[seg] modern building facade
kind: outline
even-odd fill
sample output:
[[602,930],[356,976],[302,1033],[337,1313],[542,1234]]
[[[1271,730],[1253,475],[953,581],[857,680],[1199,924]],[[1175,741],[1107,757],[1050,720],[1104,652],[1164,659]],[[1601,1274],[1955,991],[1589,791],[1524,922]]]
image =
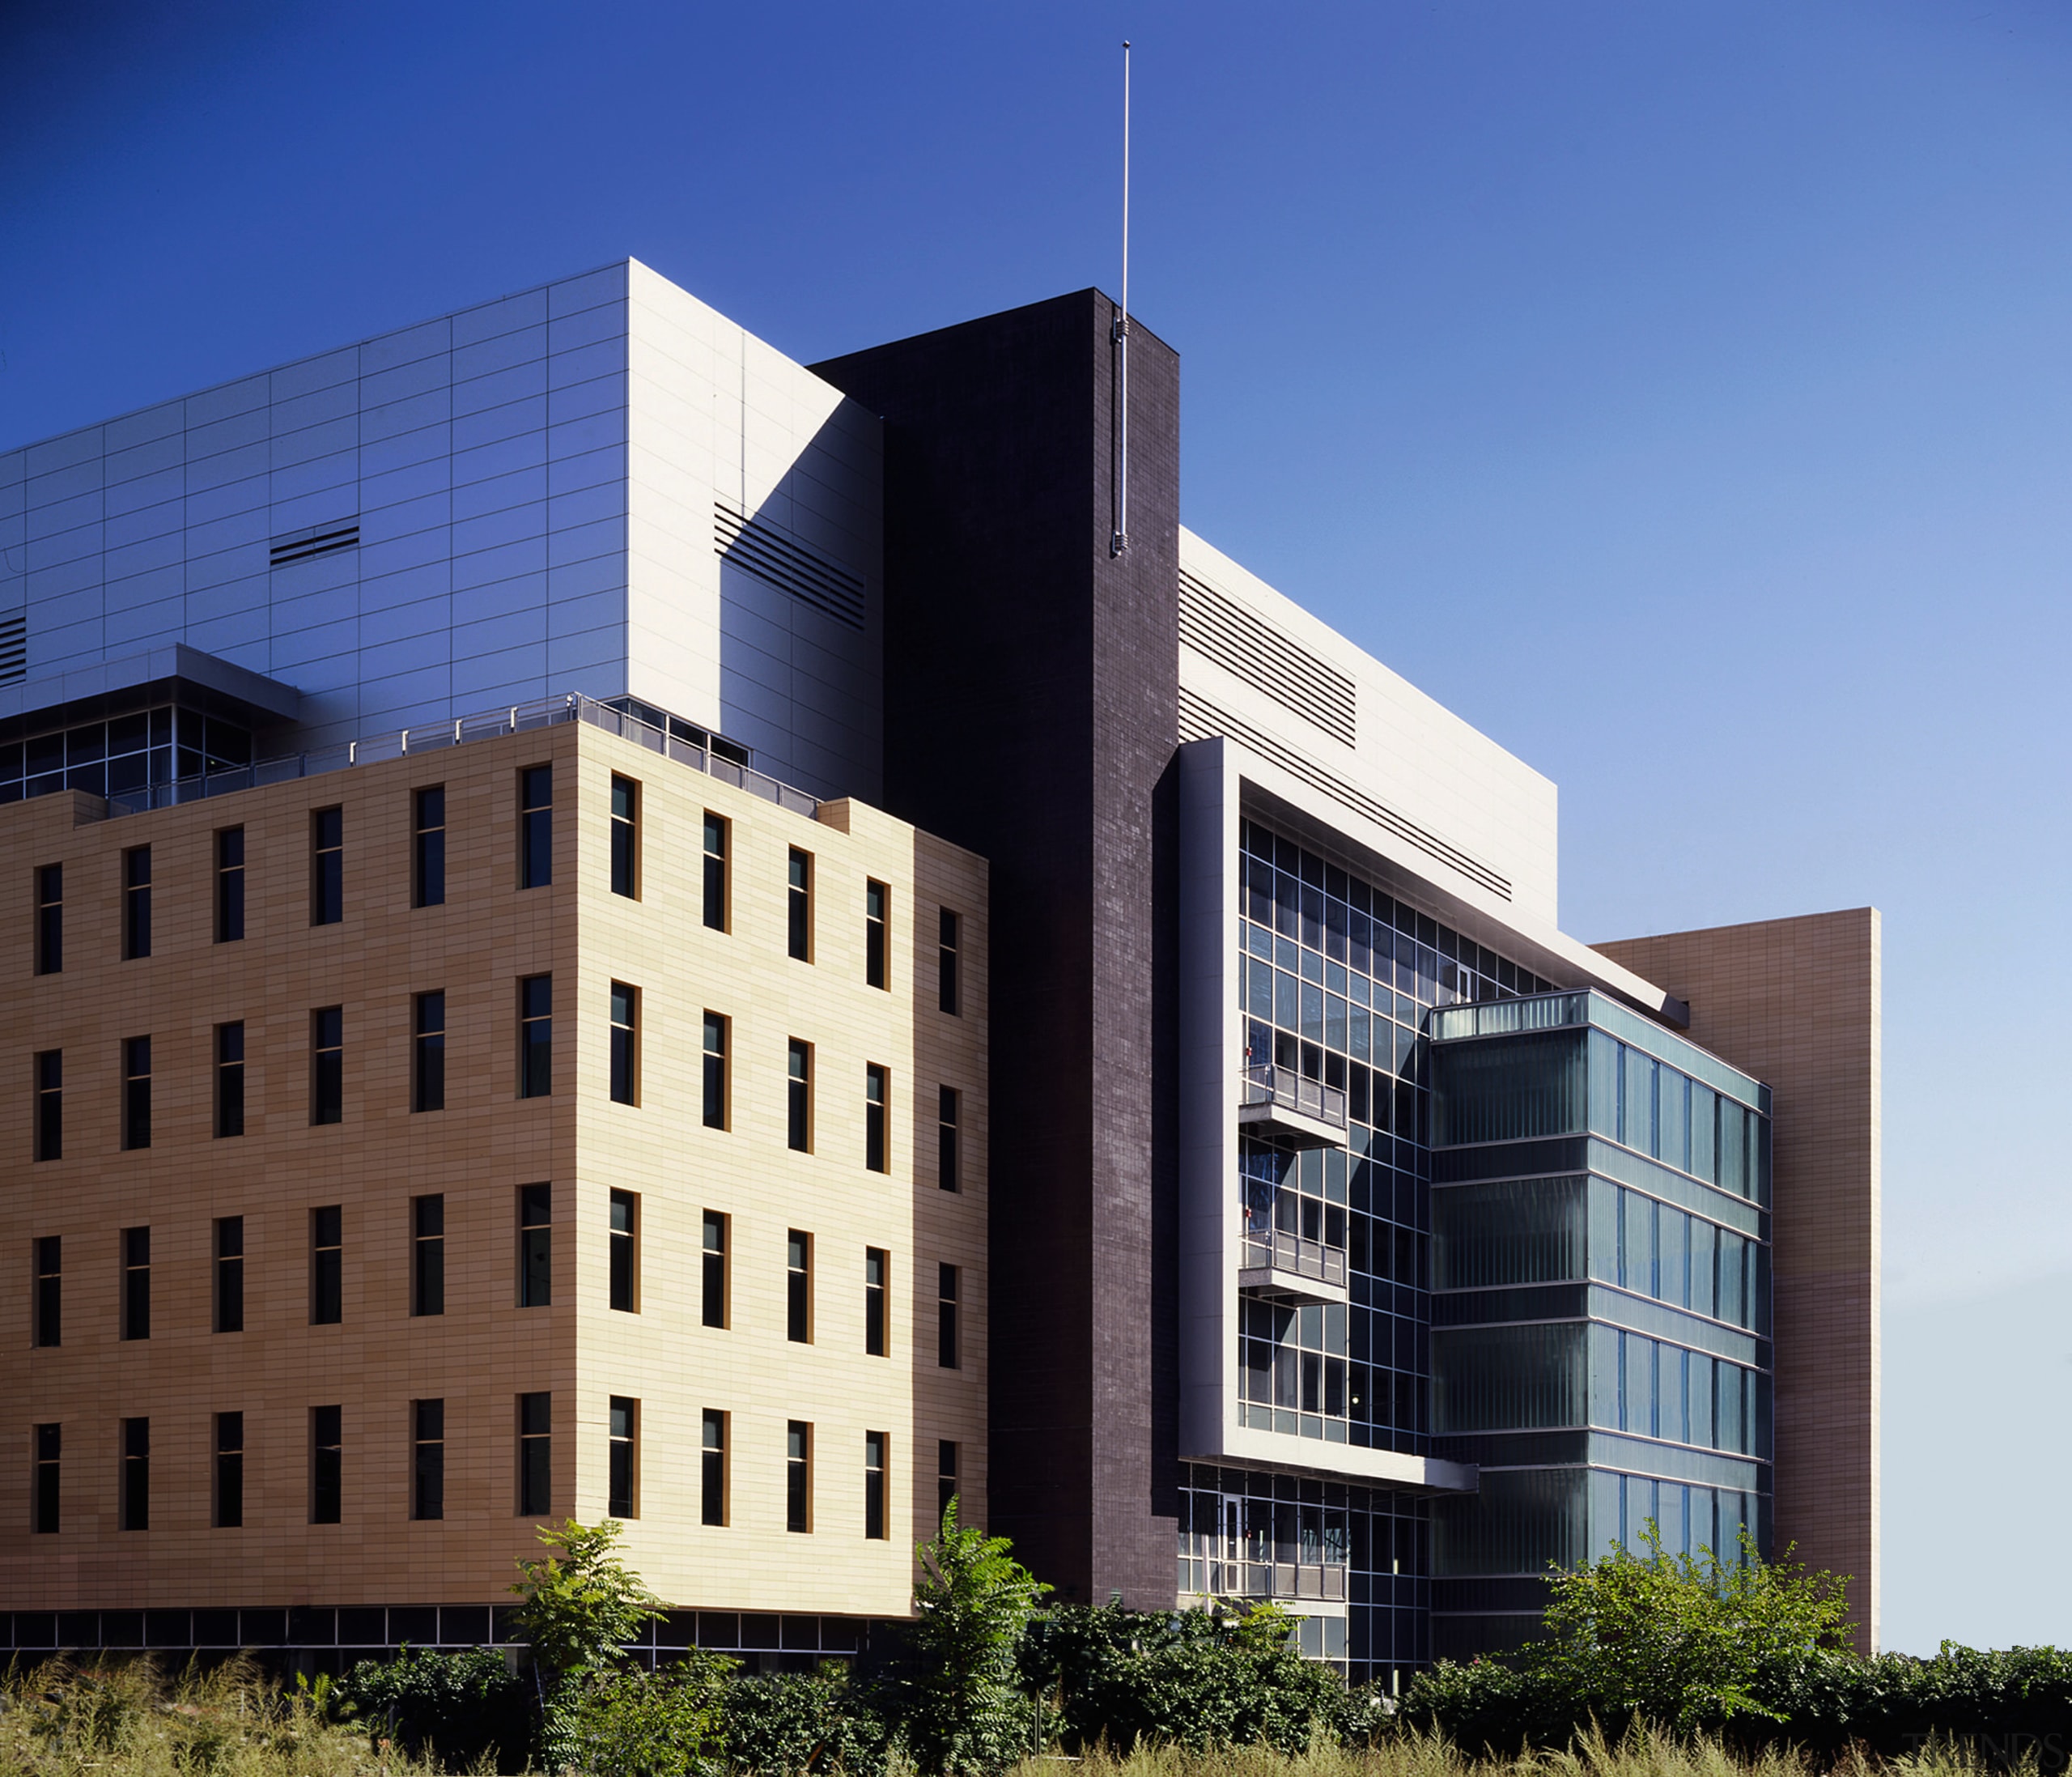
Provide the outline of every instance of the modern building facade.
[[[1657,1526],[1672,1549],[1755,1540],[1849,1573],[1866,1640],[1875,1629],[1877,925],[1868,912],[1590,949],[1558,929],[1554,786],[1179,524],[1178,356],[1092,291],[804,368],[630,261],[0,457],[0,893],[19,980],[0,1132],[25,1356],[0,1398],[0,1550],[15,1644],[287,1645],[317,1660],[357,1647],[478,1639],[542,1516],[621,1516],[649,1583],[681,1607],[661,1634],[792,1663],[847,1651],[906,1604],[908,1550],[952,1492],[1071,1602],[1281,1599],[1312,1653],[1382,1681],[1529,1631],[1547,1571]],[[431,833],[448,891],[422,900]],[[222,935],[231,874],[250,924]],[[1128,460],[1115,422],[1128,350]],[[222,1327],[232,1271],[251,1306]]]

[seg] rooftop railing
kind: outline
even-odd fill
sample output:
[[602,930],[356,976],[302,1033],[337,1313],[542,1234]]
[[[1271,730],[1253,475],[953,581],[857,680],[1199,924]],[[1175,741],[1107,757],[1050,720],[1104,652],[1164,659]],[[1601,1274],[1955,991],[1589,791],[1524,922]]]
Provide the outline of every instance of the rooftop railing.
[[1346,1095],[1342,1090],[1305,1078],[1292,1069],[1264,1062],[1246,1066],[1241,1072],[1241,1107],[1269,1105],[1291,1111],[1343,1130],[1347,1125]]

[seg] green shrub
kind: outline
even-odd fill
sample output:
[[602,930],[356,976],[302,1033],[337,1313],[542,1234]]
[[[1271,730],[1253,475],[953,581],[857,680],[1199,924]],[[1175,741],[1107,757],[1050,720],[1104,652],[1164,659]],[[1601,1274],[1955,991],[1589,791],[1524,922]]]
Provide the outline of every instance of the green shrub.
[[565,1769],[609,1777],[681,1777],[709,1770],[724,1749],[724,1709],[727,1675],[734,1663],[720,1656],[695,1652],[654,1673],[639,1667],[590,1669],[567,1677],[556,1700],[556,1723],[562,1737]]
[[390,1739],[415,1755],[430,1755],[449,1767],[468,1769],[487,1757],[507,1772],[524,1768],[533,1740],[533,1686],[494,1648],[474,1648],[444,1654],[407,1648],[395,1661],[359,1661],[332,1690],[333,1707],[356,1716],[373,1737]]
[[828,1662],[814,1673],[736,1678],[726,1687],[725,1724],[731,1768],[759,1777],[805,1777],[841,1772],[844,1777],[885,1777],[890,1764],[890,1730],[873,1703],[869,1689],[838,1663]]

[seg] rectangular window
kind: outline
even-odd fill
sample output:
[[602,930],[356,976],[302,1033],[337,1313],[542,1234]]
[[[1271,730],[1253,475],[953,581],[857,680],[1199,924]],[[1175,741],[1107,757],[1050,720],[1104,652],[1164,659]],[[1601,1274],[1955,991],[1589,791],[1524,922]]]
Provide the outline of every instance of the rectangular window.
[[142,846],[123,852],[122,954],[125,959],[146,958],[151,954],[151,860],[150,846]]
[[810,854],[796,848],[789,849],[788,867],[788,950],[791,959],[811,961],[811,878],[813,861]]
[[729,822],[708,811],[703,819],[703,923],[706,928],[723,932],[728,929],[728,841]]
[[244,1415],[240,1411],[218,1413],[214,1417],[214,1457],[212,1522],[215,1528],[241,1528],[243,1521]]
[[939,1005],[942,1012],[956,1016],[961,1012],[961,991],[959,976],[959,916],[945,908],[940,912],[939,930]]
[[418,908],[444,903],[446,831],[444,785],[419,789],[413,793],[412,904]]
[[887,1465],[888,1435],[881,1431],[867,1431],[864,1435],[864,1536],[867,1540],[884,1540],[887,1538]]
[[310,925],[314,927],[340,923],[342,920],[342,808],[335,806],[313,810],[311,818],[311,895]]
[[953,1369],[960,1367],[959,1344],[959,1268],[947,1263],[939,1265],[939,1316],[938,1362],[940,1367]]
[[879,1065],[866,1064],[866,1080],[864,1163],[867,1169],[881,1174],[889,1171],[888,1114],[889,1082],[888,1069]]
[[518,1396],[518,1515],[526,1516],[545,1516],[551,1511],[551,1393],[541,1391]]
[[34,1533],[54,1534],[59,1530],[62,1428],[59,1423],[38,1423],[34,1429],[34,1465],[32,1528]]
[[40,867],[36,872],[36,919],[34,940],[34,973],[43,976],[62,971],[63,872],[62,864]]
[[121,1469],[119,1506],[119,1528],[127,1531],[142,1531],[149,1528],[150,1504],[150,1420],[141,1417],[121,1420]]
[[149,1226],[124,1228],[120,1234],[122,1277],[119,1336],[124,1341],[138,1341],[150,1338],[151,1320],[151,1243]]
[[885,884],[871,879],[866,883],[866,982],[869,987],[882,989],[889,988],[888,927],[889,891]]
[[707,1209],[703,1215],[702,1298],[702,1324],[708,1328],[724,1328],[728,1324],[727,1254],[728,1217]]
[[38,1052],[35,1056],[36,1106],[33,1157],[37,1161],[53,1161],[62,1157],[62,1051]]
[[939,1524],[958,1494],[958,1445],[954,1440],[939,1440],[937,1469],[938,1490],[937,1520]]
[[787,1337],[790,1342],[812,1343],[812,1324],[811,1258],[812,1235],[793,1229],[788,1231]]
[[310,1410],[310,1435],[311,1439],[309,1521],[313,1524],[337,1524],[342,1521],[342,1412],[340,1405],[313,1406]]
[[148,1149],[151,1144],[151,1040],[149,1035],[124,1039],[121,1046],[123,1079],[121,1126],[121,1147],[126,1150]]
[[216,1333],[234,1333],[244,1331],[244,1219],[240,1215],[215,1219],[213,1230],[214,1260],[213,1328]]
[[550,1095],[552,1089],[552,975],[544,974],[523,978],[519,981],[519,1097],[531,1098]]
[[631,780],[614,774],[610,783],[610,886],[613,894],[637,899],[639,785]]
[[444,1193],[432,1193],[411,1198],[412,1260],[410,1313],[416,1317],[444,1316]]
[[551,1185],[540,1183],[520,1187],[519,1195],[518,1297],[520,1307],[550,1307],[552,1267]]
[[615,1189],[609,1193],[609,1307],[615,1311],[637,1312],[639,1197],[635,1193]]
[[312,1014],[312,1054],[311,1123],[313,1126],[339,1124],[342,1118],[342,1008],[335,1006],[315,1010]]
[[866,1354],[882,1358],[888,1354],[888,1310],[889,1258],[884,1249],[866,1248],[864,1272],[864,1342]]
[[552,766],[541,765],[524,769],[519,773],[519,886],[523,891],[550,885],[552,878]]
[[811,1529],[811,1452],[812,1426],[807,1422],[787,1422],[786,1527],[788,1533],[809,1533]]
[[34,1290],[32,1302],[32,1342],[38,1348],[55,1348],[62,1346],[62,1236],[38,1237],[33,1243]]
[[342,1209],[339,1205],[315,1208],[310,1213],[311,1253],[309,1324],[314,1325],[341,1324],[342,1317]]
[[728,1520],[727,1414],[707,1409],[703,1414],[701,1478],[701,1523],[708,1526],[724,1526]]
[[215,869],[214,939],[217,943],[239,942],[244,938],[245,929],[244,828],[240,826],[218,831],[214,835]]
[[609,1058],[609,1092],[613,1102],[632,1105],[638,1103],[638,1052],[637,1038],[638,989],[614,980],[609,988],[610,1039]]
[[245,1125],[245,1073],[244,1026],[241,1019],[216,1026],[214,1034],[214,1127],[218,1138],[242,1137]]
[[444,1517],[444,1401],[441,1399],[419,1399],[412,1403],[412,1469],[410,1516],[417,1520],[439,1520]]
[[939,1088],[938,1165],[938,1186],[945,1191],[957,1192],[961,1190],[959,1140],[959,1092],[946,1086]]
[[729,1020],[709,1010],[704,1014],[703,1067],[703,1121],[705,1127],[724,1129],[728,1126],[728,1113],[726,1065]]
[[608,1515],[617,1519],[637,1518],[637,1401],[627,1397],[611,1397],[609,1402]]
[[420,993],[414,997],[411,1095],[412,1112],[436,1112],[444,1108],[444,1075],[445,996],[443,991]]
[[812,1045],[792,1038],[788,1044],[788,1145],[793,1151],[811,1152],[811,1071]]

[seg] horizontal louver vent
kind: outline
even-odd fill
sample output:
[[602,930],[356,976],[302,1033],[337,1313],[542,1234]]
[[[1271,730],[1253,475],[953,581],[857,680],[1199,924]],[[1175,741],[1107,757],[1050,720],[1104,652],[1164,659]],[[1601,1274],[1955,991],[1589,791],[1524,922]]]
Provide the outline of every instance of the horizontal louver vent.
[[270,547],[270,566],[274,568],[358,546],[361,531],[356,521],[348,524],[333,525],[274,541]]
[[1509,881],[1473,857],[1390,810],[1370,797],[1183,687],[1179,692],[1179,739],[1184,742],[1220,735],[1239,742],[1255,754],[1506,900],[1512,899]]
[[26,610],[0,616],[0,683],[10,682],[26,676]]
[[865,623],[865,586],[862,578],[822,557],[762,523],[720,501],[715,504],[715,546],[723,559],[753,574],[810,606],[860,630]]
[[1182,643],[1318,729],[1350,746],[1356,738],[1356,688],[1354,681],[1183,569],[1179,575],[1179,633]]

